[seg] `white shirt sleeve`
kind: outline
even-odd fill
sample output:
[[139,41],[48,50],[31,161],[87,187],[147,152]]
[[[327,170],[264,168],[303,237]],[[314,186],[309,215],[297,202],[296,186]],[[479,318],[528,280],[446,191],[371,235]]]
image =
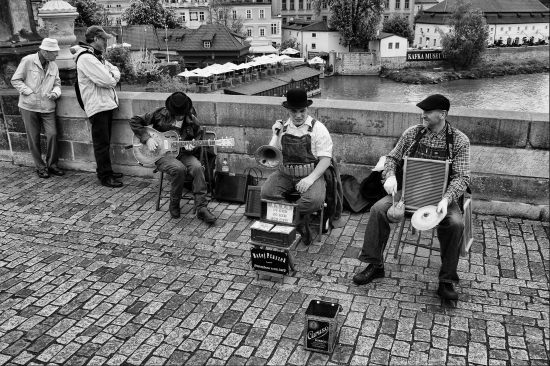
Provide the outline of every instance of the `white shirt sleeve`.
[[318,121],[314,124],[313,135],[314,153],[318,158],[323,157],[327,157],[332,158],[332,154],[333,144],[332,140],[327,128],[321,123]]

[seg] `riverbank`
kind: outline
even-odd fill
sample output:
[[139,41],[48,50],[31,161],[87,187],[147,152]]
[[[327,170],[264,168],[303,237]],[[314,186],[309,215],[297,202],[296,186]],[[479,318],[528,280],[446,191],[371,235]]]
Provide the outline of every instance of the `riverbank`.
[[390,79],[397,82],[413,84],[436,84],[453,80],[468,79],[493,78],[497,77],[522,74],[547,73],[550,71],[550,65],[549,61],[530,60],[525,62],[518,63],[504,62],[498,64],[488,63],[481,64],[469,70],[462,70],[456,71],[449,67],[429,68],[431,69],[421,68],[395,70],[387,69],[381,71],[380,77]]

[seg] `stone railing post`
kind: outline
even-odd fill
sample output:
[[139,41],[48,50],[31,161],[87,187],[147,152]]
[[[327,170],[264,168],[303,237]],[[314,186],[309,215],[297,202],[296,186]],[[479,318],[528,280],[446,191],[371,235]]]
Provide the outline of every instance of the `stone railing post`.
[[68,2],[60,0],[49,0],[39,11],[38,16],[43,19],[47,33],[47,37],[56,39],[61,49],[56,60],[60,73],[60,77],[63,85],[72,85],[76,77],[76,67],[69,49],[70,45],[76,41],[76,37],[74,33],[74,21],[78,15],[75,7],[71,6]]

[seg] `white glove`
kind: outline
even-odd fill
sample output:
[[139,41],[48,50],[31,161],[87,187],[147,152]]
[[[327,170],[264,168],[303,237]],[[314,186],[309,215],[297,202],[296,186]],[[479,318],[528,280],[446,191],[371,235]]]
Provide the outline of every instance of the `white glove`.
[[283,128],[283,125],[281,120],[277,120],[272,127],[273,135],[277,135]]
[[397,192],[397,185],[398,187],[396,176],[394,175],[387,178],[384,184],[384,188],[388,194],[392,194]]

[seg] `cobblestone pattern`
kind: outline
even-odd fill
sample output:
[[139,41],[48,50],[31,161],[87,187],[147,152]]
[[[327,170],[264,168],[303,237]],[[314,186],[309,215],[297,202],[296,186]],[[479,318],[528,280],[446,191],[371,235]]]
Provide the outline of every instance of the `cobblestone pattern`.
[[[439,253],[406,247],[397,260],[388,254],[385,278],[359,288],[350,279],[362,267],[357,259],[369,213],[343,216],[346,225],[308,247],[299,245],[295,254],[298,272],[282,281],[258,280],[249,265],[249,237],[251,220],[244,216],[244,206],[213,201],[209,206],[219,218],[215,226],[208,226],[191,215],[192,204],[185,204],[181,220],[171,220],[165,203],[159,213],[153,208],[157,181],[125,176],[123,189],[110,189],[100,186],[92,173],[70,172],[63,178],[38,179],[32,170],[2,163],[0,167],[0,364],[129,365],[335,365],[339,364],[362,365],[547,365],[549,352],[548,223],[479,215],[475,219],[475,242],[468,257],[461,257],[458,305],[442,304],[436,295]],[[341,302],[339,341],[331,355],[305,351],[303,342],[304,311],[312,298]]]

